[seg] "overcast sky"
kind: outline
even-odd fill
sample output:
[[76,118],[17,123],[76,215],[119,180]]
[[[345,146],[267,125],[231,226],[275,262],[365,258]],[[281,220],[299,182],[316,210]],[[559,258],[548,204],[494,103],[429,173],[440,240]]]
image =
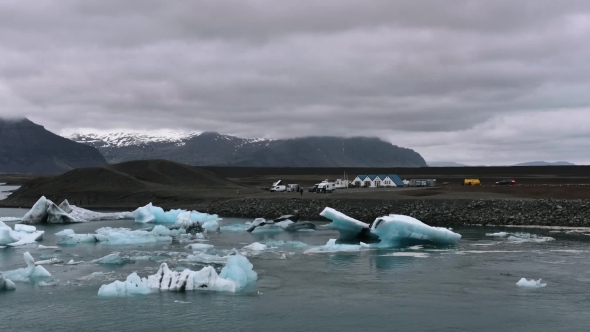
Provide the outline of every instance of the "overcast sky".
[[246,137],[267,137],[278,138],[311,135],[378,136],[397,145],[415,149],[428,161],[453,161],[471,164],[504,164],[535,160],[563,160],[590,165],[590,1],[522,0],[466,0],[440,1],[258,0],[225,1],[213,0],[42,0],[38,1],[0,0],[0,116],[25,116],[57,133],[66,134],[78,131],[144,131],[164,129],[187,131],[214,131]]

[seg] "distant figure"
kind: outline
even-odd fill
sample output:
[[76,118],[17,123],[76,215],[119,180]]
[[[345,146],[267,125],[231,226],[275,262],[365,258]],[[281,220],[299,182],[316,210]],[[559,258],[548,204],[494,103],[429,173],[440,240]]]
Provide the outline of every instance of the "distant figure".
[[303,189],[301,188],[299,189],[300,195],[301,197],[303,193]]

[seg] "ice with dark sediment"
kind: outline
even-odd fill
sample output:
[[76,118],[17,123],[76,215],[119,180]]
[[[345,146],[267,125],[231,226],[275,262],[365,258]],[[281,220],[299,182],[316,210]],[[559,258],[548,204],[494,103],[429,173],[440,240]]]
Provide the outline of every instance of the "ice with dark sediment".
[[115,220],[132,218],[131,212],[103,213],[97,212],[78,207],[74,205],[70,205],[66,199],[58,206],[53,202],[44,196],[42,196],[25,215],[20,220],[21,223],[26,224],[32,224],[49,223],[51,224],[74,223],[103,220]]

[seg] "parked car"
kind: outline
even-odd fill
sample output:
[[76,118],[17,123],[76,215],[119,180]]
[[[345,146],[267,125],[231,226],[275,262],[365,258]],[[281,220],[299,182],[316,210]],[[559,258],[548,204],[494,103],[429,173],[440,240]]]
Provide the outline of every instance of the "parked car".
[[309,192],[316,192],[317,188],[318,188],[319,184],[315,184],[315,185],[309,188],[308,191]]
[[283,185],[279,185],[272,187],[270,191],[273,192],[285,192],[287,189],[287,187]]
[[517,182],[513,179],[505,179],[496,182],[496,185],[515,185],[516,183]]
[[299,191],[301,187],[297,184],[288,184],[287,188],[287,192],[299,192]]

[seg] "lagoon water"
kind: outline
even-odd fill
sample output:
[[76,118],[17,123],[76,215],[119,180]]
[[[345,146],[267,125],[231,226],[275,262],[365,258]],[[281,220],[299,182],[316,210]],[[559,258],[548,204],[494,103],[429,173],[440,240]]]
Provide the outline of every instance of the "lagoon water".
[[[144,277],[155,272],[162,261],[174,268],[200,269],[201,265],[181,262],[173,252],[190,253],[183,244],[130,246],[112,246],[97,244],[81,244],[53,249],[38,249],[36,244],[28,247],[0,249],[0,271],[24,267],[23,253],[28,250],[36,260],[53,257],[86,261],[81,266],[51,265],[45,267],[58,281],[57,286],[42,287],[35,283],[17,283],[17,291],[0,293],[0,331],[166,331],[179,330],[226,331],[572,331],[586,331],[590,325],[590,247],[589,236],[528,229],[506,229],[511,232],[519,231],[553,237],[555,241],[514,243],[502,238],[487,237],[485,233],[502,231],[501,228],[459,227],[454,230],[464,236],[459,244],[452,247],[430,247],[313,254],[304,254],[305,248],[280,248],[249,257],[259,275],[258,282],[245,290],[234,294],[210,292],[156,292],[150,295],[121,298],[105,298],[96,296],[100,285],[123,279],[134,270]],[[233,232],[210,234],[208,243],[219,249],[240,248],[255,241],[292,240],[304,242],[311,247],[325,244],[329,238],[338,238],[338,232],[320,228],[314,232],[256,234]],[[77,233],[92,233],[98,228],[107,226],[116,227],[143,228],[130,220],[37,226],[47,232],[41,244],[54,247],[59,239],[52,234],[71,227]],[[125,254],[150,256],[147,260],[121,266],[96,265],[89,262],[115,251]],[[542,279],[548,284],[543,288],[529,289],[517,287],[516,282],[522,277]],[[0,209],[0,216],[22,216],[27,210]],[[245,219],[226,218],[221,224],[245,223]],[[92,278],[86,276],[99,271],[105,274]],[[287,259],[280,259],[284,252]]]

